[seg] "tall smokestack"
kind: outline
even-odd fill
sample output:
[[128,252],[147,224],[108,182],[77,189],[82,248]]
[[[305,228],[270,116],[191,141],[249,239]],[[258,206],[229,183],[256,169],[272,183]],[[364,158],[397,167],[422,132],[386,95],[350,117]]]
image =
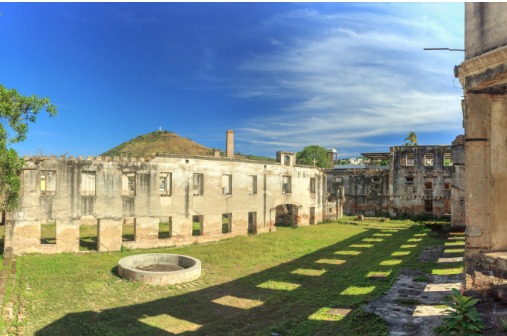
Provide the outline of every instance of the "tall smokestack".
[[226,157],[229,158],[234,158],[234,131],[232,130],[227,130],[226,133]]

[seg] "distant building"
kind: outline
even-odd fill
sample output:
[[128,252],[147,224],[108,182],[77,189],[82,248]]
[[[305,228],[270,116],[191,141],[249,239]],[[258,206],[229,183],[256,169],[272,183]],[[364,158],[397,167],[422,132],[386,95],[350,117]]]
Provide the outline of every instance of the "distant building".
[[[462,174],[464,170],[462,144],[451,146],[392,146],[389,153],[362,153],[368,159],[368,163],[361,167],[347,166],[335,166],[334,171],[328,171],[328,189],[332,193],[337,187],[344,187],[345,201],[343,207],[344,215],[365,215],[369,216],[386,215],[395,217],[406,216],[427,215],[437,217],[450,217],[453,212],[456,218],[455,225],[463,225],[464,207],[462,200]],[[453,163],[453,156],[459,159],[459,169],[457,173]],[[390,165],[382,166],[377,164],[388,161]],[[458,180],[456,187],[453,181],[455,175]],[[453,199],[452,194],[457,195]]]

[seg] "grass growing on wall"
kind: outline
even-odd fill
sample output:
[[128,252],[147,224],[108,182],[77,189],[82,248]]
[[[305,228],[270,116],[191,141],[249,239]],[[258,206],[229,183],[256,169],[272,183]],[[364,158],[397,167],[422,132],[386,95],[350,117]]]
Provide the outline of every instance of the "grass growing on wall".
[[[45,255],[30,255],[19,257],[18,262],[23,268],[24,280],[30,290],[23,289],[22,296],[26,303],[26,315],[18,328],[24,335],[145,335],[193,333],[203,335],[268,335],[275,332],[284,335],[387,335],[387,329],[382,320],[361,311],[361,305],[387,291],[402,267],[410,267],[426,270],[429,275],[435,268],[434,264],[421,265],[416,258],[424,245],[445,243],[421,225],[417,225],[410,221],[395,221],[381,222],[370,220],[359,222],[346,219],[340,222],[323,224],[301,228],[280,228],[275,233],[236,237],[211,244],[162,249],[104,253]],[[122,280],[117,275],[116,266],[119,259],[128,255],[150,252],[184,253],[202,260],[203,269],[201,278],[189,284],[172,286],[154,287]],[[330,308],[352,308],[351,314],[345,316],[329,314]]]

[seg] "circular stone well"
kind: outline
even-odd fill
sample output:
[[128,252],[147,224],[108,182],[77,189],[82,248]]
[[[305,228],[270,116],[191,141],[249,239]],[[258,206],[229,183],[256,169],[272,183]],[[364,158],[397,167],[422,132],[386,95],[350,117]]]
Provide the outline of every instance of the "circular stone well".
[[201,273],[201,263],[198,259],[183,255],[160,253],[133,255],[120,259],[118,263],[118,274],[123,278],[134,281],[138,281],[152,285],[162,285],[177,284],[194,280],[200,277]]

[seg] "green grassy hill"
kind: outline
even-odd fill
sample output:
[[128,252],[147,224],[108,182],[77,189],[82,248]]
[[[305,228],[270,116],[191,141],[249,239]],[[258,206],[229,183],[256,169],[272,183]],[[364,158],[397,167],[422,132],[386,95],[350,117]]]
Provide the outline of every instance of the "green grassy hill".
[[105,156],[126,156],[143,157],[167,154],[205,155],[213,155],[213,151],[212,149],[199,144],[187,138],[182,137],[173,132],[165,131],[156,131],[154,132],[142,135],[121,144],[100,155]]

